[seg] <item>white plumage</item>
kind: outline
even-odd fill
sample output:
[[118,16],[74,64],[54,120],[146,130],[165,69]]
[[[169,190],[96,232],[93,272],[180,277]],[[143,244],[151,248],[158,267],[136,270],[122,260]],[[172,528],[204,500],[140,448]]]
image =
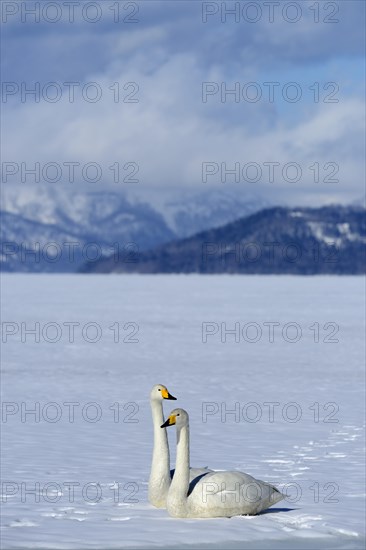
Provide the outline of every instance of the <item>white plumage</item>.
[[249,475],[238,471],[224,471],[210,472],[203,476],[190,486],[189,465],[189,415],[184,409],[174,409],[162,428],[176,424],[177,433],[177,452],[175,473],[169,489],[167,500],[167,510],[171,516],[187,518],[228,517],[239,515],[256,515],[286,497],[272,485],[256,479]]
[[[150,395],[154,432],[154,442],[153,455],[148,490],[148,498],[150,503],[154,506],[160,508],[166,508],[166,501],[170,484],[174,474],[174,470],[170,470],[170,459],[167,435],[166,430],[160,427],[164,421],[162,400],[175,400],[176,398],[172,396],[164,385],[158,384],[152,388]],[[213,471],[206,468],[190,468],[189,473],[189,481]]]

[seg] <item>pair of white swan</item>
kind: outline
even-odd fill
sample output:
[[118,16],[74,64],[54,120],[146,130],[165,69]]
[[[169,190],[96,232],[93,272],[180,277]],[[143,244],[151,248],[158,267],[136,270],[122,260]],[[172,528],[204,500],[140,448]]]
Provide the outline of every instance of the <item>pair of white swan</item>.
[[[190,468],[189,436],[189,415],[184,409],[174,409],[165,423],[163,420],[162,399],[177,399],[170,395],[166,387],[162,385],[155,385],[150,393],[154,427],[154,445],[153,458],[149,486],[149,501],[156,507],[166,507],[171,516],[183,518],[228,517],[239,515],[255,515],[286,497],[273,486],[239,471],[220,471],[216,472],[206,469],[196,469]],[[167,437],[165,428],[176,424],[177,438],[176,472],[169,472],[169,451]]]
[[[169,392],[165,386],[158,384],[151,389],[150,400],[152,412],[154,432],[154,443],[152,463],[148,491],[149,502],[156,507],[161,508],[166,508],[166,502],[174,471],[170,469],[170,458],[168,442],[166,430],[160,428],[164,421],[163,408],[162,404],[163,400],[177,400]],[[192,481],[199,476],[206,474],[212,471],[206,468],[190,468],[189,475],[189,481]]]

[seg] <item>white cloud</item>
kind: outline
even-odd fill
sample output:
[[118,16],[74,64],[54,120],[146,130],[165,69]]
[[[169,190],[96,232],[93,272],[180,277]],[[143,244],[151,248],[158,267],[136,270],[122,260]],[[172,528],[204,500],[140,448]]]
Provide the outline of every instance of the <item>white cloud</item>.
[[[42,51],[45,57],[45,81],[54,80],[59,74],[61,83],[71,79],[65,62],[74,52],[75,64],[73,70],[82,84],[89,81],[96,81],[103,91],[103,100],[94,104],[79,99],[73,105],[68,102],[64,91],[64,99],[57,103],[10,102],[5,106],[3,124],[8,138],[3,148],[3,160],[35,162],[94,161],[106,167],[116,162],[134,161],[140,164],[140,186],[201,186],[201,162],[258,162],[262,167],[264,181],[255,185],[262,193],[296,202],[326,201],[330,197],[348,201],[363,194],[363,157],[362,152],[364,103],[356,94],[341,97],[338,104],[311,103],[281,106],[264,102],[222,103],[216,99],[203,105],[201,98],[201,86],[204,81],[246,82],[255,78],[270,61],[278,68],[278,81],[281,76],[281,63],[285,63],[287,77],[292,63],[308,58],[338,55],[334,49],[334,32],[341,30],[341,26],[336,27],[311,24],[308,14],[301,27],[280,22],[277,26],[262,25],[241,27],[229,25],[202,25],[196,12],[190,29],[187,23],[192,15],[179,10],[180,20],[171,9],[159,14],[149,8],[147,12],[151,19],[125,33],[106,28],[96,37],[86,28],[76,34],[68,32],[68,54],[57,57],[64,45],[61,25],[55,35],[44,34],[29,47],[41,56],[37,64],[42,70]],[[339,184],[331,186],[309,183],[305,176],[297,184],[290,184],[281,177],[274,184],[267,184],[263,162],[296,162],[303,166],[304,174],[313,175],[308,167],[317,161],[321,166],[328,162],[339,162],[341,177]],[[136,82],[139,87],[139,104],[114,103],[110,86],[117,81],[122,85],[127,82]],[[300,38],[292,46],[288,45],[289,33]],[[284,117],[283,111],[291,108],[296,115]],[[85,56],[88,43],[92,45],[90,56]],[[294,63],[293,70],[298,73],[300,67]],[[105,174],[106,181],[112,175],[108,170]],[[164,9],[162,4],[156,4],[156,9]],[[101,54],[95,55],[97,44]]]

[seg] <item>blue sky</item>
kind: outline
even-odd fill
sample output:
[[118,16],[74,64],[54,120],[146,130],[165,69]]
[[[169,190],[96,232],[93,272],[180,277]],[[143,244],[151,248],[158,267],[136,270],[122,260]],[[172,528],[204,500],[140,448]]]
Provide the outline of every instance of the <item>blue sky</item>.
[[[39,11],[40,22],[35,22],[20,10],[12,15],[14,2],[3,2],[9,6],[3,14],[3,81],[30,88],[38,81],[41,89],[50,82],[57,82],[63,91],[60,100],[52,104],[40,96],[37,103],[30,95],[22,103],[20,93],[9,94],[3,106],[3,131],[7,133],[2,160],[29,163],[97,162],[103,167],[131,161],[139,163],[139,189],[200,189],[209,186],[230,186],[242,194],[250,190],[276,202],[317,205],[336,201],[350,202],[364,196],[364,46],[365,2],[345,0],[335,2],[275,2],[274,23],[269,22],[266,2],[230,2],[168,1],[119,2],[121,18],[135,11],[136,23],[113,22],[112,1],[95,2],[101,19],[95,23],[86,22],[82,10],[89,2],[75,2],[75,20],[70,24],[68,8],[58,0],[60,20],[52,23],[44,19],[55,17],[52,5],[45,16]],[[238,162],[241,168],[255,162],[263,173],[259,181],[246,181],[241,171],[239,182],[221,183],[221,172],[202,183],[203,162],[226,163],[228,170]],[[241,95],[237,103],[229,95],[223,103],[218,92],[202,103],[202,86],[205,81],[232,88],[238,82]],[[114,102],[111,87],[117,81],[122,95],[132,91],[131,87],[124,91],[123,84],[135,82],[137,103]],[[81,96],[80,87],[94,81],[103,92],[100,101],[91,104]],[[301,179],[295,183],[287,181],[281,173],[290,162],[301,166]],[[293,103],[284,100],[282,90],[297,91],[288,83],[296,83],[302,99]],[[263,94],[257,102],[247,101],[247,83],[253,83]],[[222,23],[222,6],[229,8],[239,4],[239,21],[230,16]],[[115,187],[110,170],[105,169],[98,189]],[[268,183],[267,162],[279,163],[275,182]],[[67,82],[78,82],[74,103],[69,103]],[[338,167],[336,183],[323,182],[331,170],[329,163]],[[253,18],[255,3],[262,14],[257,22],[247,22],[243,10]],[[267,82],[276,82],[274,101],[269,101]],[[218,11],[202,23],[202,9]],[[314,162],[320,166],[320,182],[314,181]],[[289,19],[300,13],[299,21],[290,23],[283,14],[284,8]],[[319,102],[314,101],[315,83],[319,83]],[[319,6],[319,22],[315,22],[314,6]],[[92,18],[97,13],[92,6],[87,13]],[[21,2],[30,9],[36,2]],[[330,103],[323,102],[328,97],[339,101]],[[339,21],[325,23],[326,18]]]

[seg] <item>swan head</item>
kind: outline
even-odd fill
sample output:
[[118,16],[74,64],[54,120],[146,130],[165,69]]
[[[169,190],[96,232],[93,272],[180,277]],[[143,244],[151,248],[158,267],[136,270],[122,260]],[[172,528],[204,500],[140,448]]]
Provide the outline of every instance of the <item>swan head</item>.
[[161,428],[164,428],[175,425],[179,428],[185,426],[187,426],[189,422],[189,418],[188,414],[184,409],[178,408],[172,411],[164,424],[161,425]]
[[167,399],[168,400],[176,400],[176,398],[170,394],[166,386],[159,384],[155,385],[154,385],[151,391],[150,396],[151,400],[155,400],[160,401]]

